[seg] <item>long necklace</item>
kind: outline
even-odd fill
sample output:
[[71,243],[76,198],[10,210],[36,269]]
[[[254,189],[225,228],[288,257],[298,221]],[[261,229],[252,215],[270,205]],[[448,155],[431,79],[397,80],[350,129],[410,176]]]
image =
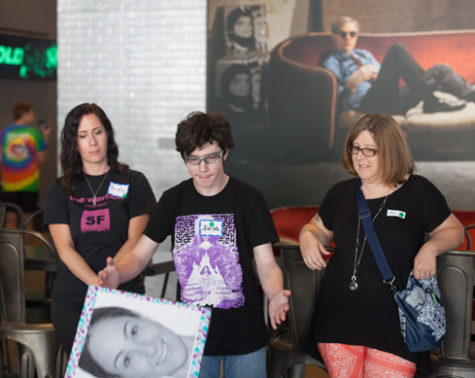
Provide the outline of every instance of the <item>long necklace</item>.
[[[361,262],[367,239],[365,235],[362,245],[358,256],[358,251],[360,243],[360,228],[361,222],[359,214],[358,216],[357,230],[354,248],[354,256],[353,273],[350,280],[349,287],[350,291],[354,291],[358,289],[357,276],[356,276],[358,268]],[[379,215],[383,209],[386,203],[386,202],[389,195],[390,194],[386,195],[379,208],[372,220],[374,222]]]
[[96,191],[93,190],[91,185],[88,179],[86,174],[84,174],[85,179],[88,186],[93,196],[93,207],[96,207],[96,197],[105,180],[107,176],[110,171],[111,170],[107,171],[100,183]]

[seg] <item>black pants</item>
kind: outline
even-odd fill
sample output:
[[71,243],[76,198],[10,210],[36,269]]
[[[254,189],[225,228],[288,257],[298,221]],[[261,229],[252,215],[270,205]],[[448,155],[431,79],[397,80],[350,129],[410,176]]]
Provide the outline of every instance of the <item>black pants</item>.
[[[394,44],[388,50],[383,61],[377,78],[374,82],[371,88],[363,99],[359,109],[366,113],[378,113],[403,114],[410,108],[414,106],[421,100],[434,100],[431,87],[425,82],[425,72],[422,68],[412,57],[402,44]],[[401,91],[399,87],[399,81],[401,77],[404,80],[409,90]]]
[[57,338],[63,346],[65,353],[69,356],[73,345],[76,332],[82,309],[82,304],[74,304],[53,299],[51,306],[51,316]]

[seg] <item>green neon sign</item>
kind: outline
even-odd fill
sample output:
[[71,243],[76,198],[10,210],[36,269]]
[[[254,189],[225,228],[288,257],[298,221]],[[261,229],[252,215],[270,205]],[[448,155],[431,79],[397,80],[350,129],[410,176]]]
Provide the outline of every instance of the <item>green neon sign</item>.
[[55,41],[49,40],[44,40],[14,36],[4,35],[0,35],[0,77],[5,77],[27,79],[52,79],[56,78],[57,63],[57,46]]
[[17,65],[21,65],[23,61],[24,53],[24,52],[23,48],[19,47],[15,47],[0,45],[0,64]]

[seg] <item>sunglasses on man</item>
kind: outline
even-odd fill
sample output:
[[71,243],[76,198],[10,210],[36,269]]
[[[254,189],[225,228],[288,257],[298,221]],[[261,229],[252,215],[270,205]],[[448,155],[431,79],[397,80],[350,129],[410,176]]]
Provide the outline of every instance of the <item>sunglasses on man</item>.
[[338,34],[341,38],[345,39],[348,36],[352,38],[354,38],[357,34],[357,32],[353,31],[347,32],[343,31],[339,31]]

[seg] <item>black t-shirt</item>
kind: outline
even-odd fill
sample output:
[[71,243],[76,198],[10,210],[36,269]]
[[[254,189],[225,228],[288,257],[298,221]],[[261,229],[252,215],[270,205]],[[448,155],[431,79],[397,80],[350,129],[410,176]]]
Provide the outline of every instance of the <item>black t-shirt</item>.
[[[333,232],[337,251],[326,267],[322,288],[315,315],[314,341],[362,345],[391,353],[414,362],[418,360],[417,354],[409,352],[401,336],[397,308],[392,292],[384,282],[368,243],[366,243],[357,274],[358,289],[354,292],[348,289],[353,270],[355,252],[354,251],[357,227],[356,179],[350,179],[333,186],[325,197],[319,210],[319,214],[326,228]],[[396,278],[396,284],[399,290],[405,287],[417,253],[424,242],[425,233],[432,231],[450,215],[450,210],[443,196],[437,188],[422,176],[412,175],[406,183],[389,195],[385,206],[374,222],[374,228],[392,270]],[[373,218],[376,214],[384,198],[366,200]],[[363,227],[361,226],[360,244],[364,237]]]
[[[113,257],[128,239],[129,220],[134,217],[152,212],[155,201],[155,197],[147,180],[142,173],[131,170],[121,173],[117,173],[110,170],[97,195],[95,208],[93,204],[92,192],[84,179],[76,183],[74,195],[67,195],[61,189],[59,179],[55,180],[51,185],[48,191],[45,205],[44,224],[68,224],[71,232],[75,249],[86,261],[93,271],[97,272],[105,267],[107,256]],[[58,267],[58,272],[54,284],[52,297],[69,303],[82,304],[88,287],[72,273],[60,259]],[[143,286],[139,277],[118,287],[122,290],[143,292]],[[98,188],[105,175],[95,176],[86,175],[93,189]]]
[[172,235],[173,255],[180,285],[180,300],[184,302],[213,307],[204,355],[229,355],[250,353],[264,346],[267,341],[262,305],[263,301],[258,289],[258,281],[253,266],[253,247],[278,240],[277,234],[265,200],[257,190],[231,177],[225,188],[215,196],[203,196],[197,192],[191,179],[185,181],[163,193],[154,210],[144,233],[154,241],[161,243],[168,235]]

